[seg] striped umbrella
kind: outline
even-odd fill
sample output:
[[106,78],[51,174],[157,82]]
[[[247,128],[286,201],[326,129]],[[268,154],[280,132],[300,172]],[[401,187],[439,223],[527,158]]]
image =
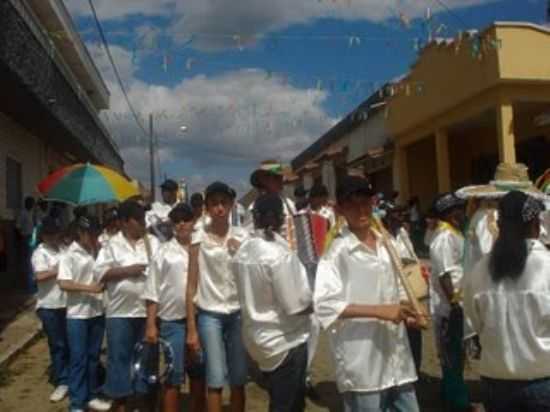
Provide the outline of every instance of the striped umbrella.
[[41,181],[38,185],[38,189],[42,194],[46,200],[58,201],[78,205],[86,205],[100,203],[107,203],[117,201],[123,201],[128,198],[140,194],[138,188],[127,179],[116,172],[106,167],[87,163],[80,163],[65,167],[54,172]]

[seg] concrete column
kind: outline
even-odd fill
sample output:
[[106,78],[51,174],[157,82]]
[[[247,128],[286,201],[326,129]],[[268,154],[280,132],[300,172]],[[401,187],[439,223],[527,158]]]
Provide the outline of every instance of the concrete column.
[[512,103],[508,102],[502,102],[497,108],[497,137],[499,152],[499,158],[500,162],[512,163],[516,163],[515,139],[513,118],[514,116]]
[[446,130],[442,129],[438,129],[435,133],[436,156],[438,189],[439,193],[447,192],[451,190],[450,167],[449,155],[448,140],[448,134]]
[[399,192],[399,197],[400,203],[405,204],[409,201],[410,196],[410,192],[408,170],[408,161],[407,156],[406,147],[402,146],[396,146],[394,153],[394,189]]

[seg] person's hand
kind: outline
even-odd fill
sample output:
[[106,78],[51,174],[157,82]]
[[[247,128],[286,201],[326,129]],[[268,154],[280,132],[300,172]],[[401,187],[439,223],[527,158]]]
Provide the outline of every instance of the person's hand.
[[131,277],[138,277],[144,274],[145,271],[147,267],[147,265],[143,264],[135,264],[127,267],[128,275]]
[[421,274],[425,281],[428,283],[431,276],[431,267],[427,266],[429,265],[421,264]]
[[416,316],[415,313],[408,304],[404,303],[393,305],[384,305],[380,307],[378,318],[382,320],[389,321],[398,324],[408,318],[413,318]]
[[149,343],[154,344],[158,343],[158,336],[159,334],[157,325],[153,322],[153,323],[147,325],[145,333],[145,341]]
[[238,250],[241,244],[239,241],[233,238],[229,238],[231,239],[228,239],[227,243],[229,254],[233,257]]
[[195,331],[188,331],[187,337],[186,340],[186,345],[188,350],[191,357],[192,358],[196,360],[200,359],[201,347],[200,340],[197,332]]

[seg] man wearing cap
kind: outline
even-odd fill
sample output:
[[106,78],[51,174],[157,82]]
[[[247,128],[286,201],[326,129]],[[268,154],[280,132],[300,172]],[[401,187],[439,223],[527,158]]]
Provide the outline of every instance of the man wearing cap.
[[379,411],[397,411],[418,412],[419,408],[413,384],[417,379],[413,360],[406,334],[405,325],[417,325],[420,319],[409,305],[400,303],[400,287],[397,273],[380,234],[373,224],[373,200],[374,192],[366,179],[356,176],[347,176],[339,182],[337,192],[337,207],[349,224],[334,241],[319,263],[314,292],[314,304],[315,312],[323,327],[329,331],[330,344],[336,370],[337,386],[343,397],[345,412]]
[[[278,194],[283,202],[283,206],[285,218],[285,222],[281,230],[282,237],[288,238],[287,227],[286,223],[289,217],[296,213],[296,208],[294,202],[282,194],[283,186],[283,168],[281,163],[274,160],[266,160],[261,163],[259,168],[254,171],[250,178],[250,184],[262,194],[267,193]],[[247,217],[244,226],[251,231],[253,230],[253,218],[252,213],[254,206],[254,202],[252,202],[248,209]]]
[[464,202],[453,193],[445,193],[436,198],[432,208],[439,221],[433,240],[430,246],[430,257],[432,268],[430,286],[430,309],[433,321],[436,345],[442,369],[442,398],[451,411],[467,411],[471,410],[468,391],[463,379],[463,322],[464,318],[461,303],[461,288],[463,273],[462,260],[464,249],[464,239],[462,231],[465,221]]
[[161,191],[162,201],[155,202],[151,205],[151,209],[146,213],[146,227],[152,229],[154,234],[163,242],[168,240],[166,234],[162,231],[160,226],[165,225],[170,222],[168,216],[170,212],[177,203],[178,184],[174,180],[168,179],[161,185]]

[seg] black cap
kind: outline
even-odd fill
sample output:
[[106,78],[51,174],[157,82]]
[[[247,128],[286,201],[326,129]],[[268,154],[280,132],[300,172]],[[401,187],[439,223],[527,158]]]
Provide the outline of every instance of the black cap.
[[440,218],[444,216],[450,212],[455,209],[460,208],[465,206],[465,201],[459,198],[454,194],[454,193],[450,192],[439,195],[433,202],[432,209],[435,215]]
[[171,179],[168,179],[164,181],[160,186],[163,191],[177,191],[179,188],[177,182]]
[[145,214],[145,207],[136,200],[126,200],[120,204],[118,210],[120,219],[124,221],[128,221],[130,219],[140,220],[144,218]]
[[274,215],[282,215],[284,210],[283,207],[283,203],[280,195],[276,194],[265,194],[260,196],[255,200],[253,210],[254,214],[259,215],[265,215],[270,213]]
[[78,217],[75,221],[75,227],[78,229],[97,234],[101,232],[101,226],[98,219],[94,216],[83,215]]
[[62,228],[58,220],[53,217],[49,216],[46,216],[42,221],[40,231],[41,235],[51,235],[56,234],[61,232]]
[[363,194],[367,196],[373,196],[375,192],[368,180],[362,177],[358,176],[346,176],[341,178],[338,184],[336,195],[338,202],[341,202],[348,198],[354,194]]
[[236,196],[236,192],[230,187],[226,184],[222,182],[216,181],[208,186],[205,191],[205,197],[206,199],[214,194],[224,194],[228,196],[233,200]]
[[174,207],[173,207],[168,216],[172,223],[176,224],[182,221],[187,222],[193,220],[194,216],[191,208],[188,204],[184,203],[179,203]]
[[299,186],[295,188],[294,192],[294,196],[297,197],[305,197],[307,194],[308,193],[303,186]]

